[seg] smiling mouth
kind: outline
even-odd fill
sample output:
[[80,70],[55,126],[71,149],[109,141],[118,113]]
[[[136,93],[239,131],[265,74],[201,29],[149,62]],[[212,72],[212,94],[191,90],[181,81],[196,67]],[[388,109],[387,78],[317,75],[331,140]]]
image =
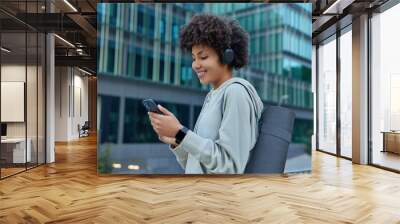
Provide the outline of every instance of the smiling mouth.
[[197,72],[198,77],[203,77],[206,73],[206,71],[200,71],[202,72]]

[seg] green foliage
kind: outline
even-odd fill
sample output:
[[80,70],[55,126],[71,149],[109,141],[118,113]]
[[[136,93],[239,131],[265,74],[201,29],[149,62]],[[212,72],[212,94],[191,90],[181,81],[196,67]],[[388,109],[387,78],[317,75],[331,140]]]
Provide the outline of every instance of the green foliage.
[[110,144],[106,144],[105,147],[105,149],[102,153],[100,149],[100,154],[98,157],[98,172],[103,174],[106,173],[111,173],[112,169],[112,163],[110,159],[111,150],[110,148]]

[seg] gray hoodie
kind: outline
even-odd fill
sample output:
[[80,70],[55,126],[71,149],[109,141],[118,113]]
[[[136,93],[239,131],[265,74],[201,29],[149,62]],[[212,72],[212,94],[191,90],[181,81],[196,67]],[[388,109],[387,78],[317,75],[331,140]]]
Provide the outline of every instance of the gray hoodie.
[[[249,156],[250,151],[255,144],[258,136],[258,122],[261,116],[263,108],[263,104],[256,91],[252,85],[247,81],[241,78],[231,78],[216,89],[211,90],[207,95],[201,111],[193,131],[189,131],[180,144],[174,149],[170,148],[176,156],[179,163],[183,168],[187,174],[217,173],[224,174],[240,174],[244,172]],[[240,84],[233,82],[241,82],[244,86]]]

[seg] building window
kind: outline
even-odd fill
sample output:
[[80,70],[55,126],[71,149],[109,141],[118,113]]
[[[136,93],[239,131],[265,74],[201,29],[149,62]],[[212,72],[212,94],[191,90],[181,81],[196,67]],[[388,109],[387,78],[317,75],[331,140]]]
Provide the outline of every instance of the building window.
[[145,108],[142,104],[142,99],[134,99],[126,98],[125,102],[124,123],[124,128],[123,143],[155,143],[159,142],[158,138],[152,127]]
[[336,154],[336,73],[336,37],[334,36],[326,42],[321,44],[318,49],[318,65],[319,63],[318,75],[319,79],[318,84],[318,105],[319,111],[318,118],[318,131],[319,129],[318,138],[318,146],[321,150]]
[[115,41],[111,39],[109,41],[109,47],[107,55],[108,57],[108,61],[107,65],[108,69],[107,70],[108,72],[113,74],[114,73],[114,69],[115,53]]
[[164,41],[164,39],[163,39],[166,33],[164,32],[166,32],[165,29],[166,31],[165,24],[165,19],[161,19],[160,26],[160,36],[162,41]]
[[178,118],[181,124],[187,127],[189,126],[190,111],[190,107],[189,105],[179,104],[174,103],[160,102],[160,104],[167,108],[170,111]]
[[160,82],[164,82],[164,75],[165,77],[164,70],[164,65],[165,63],[163,57],[164,59],[163,55],[160,59],[160,65],[159,76],[159,80]]
[[313,133],[313,121],[311,120],[297,119],[295,119],[295,123],[292,138],[292,143],[300,144],[304,144],[305,148],[310,151],[307,152],[311,155],[311,137]]
[[101,101],[101,112],[100,135],[100,143],[117,143],[118,134],[118,130],[119,112],[120,99],[119,97],[100,95]]
[[191,86],[192,80],[194,76],[192,76],[192,68],[189,62],[183,60],[182,62],[181,73],[181,85],[186,86]]
[[[0,28],[0,44],[2,49],[0,51],[0,88],[1,92],[0,107],[1,120],[0,122],[2,138],[0,148],[0,179],[4,178],[35,167],[46,162],[45,157],[46,151],[45,147],[46,135],[45,130],[46,110],[45,99],[46,67],[44,67],[47,54],[45,50],[46,42],[46,34],[33,28],[29,28],[23,24],[19,24],[14,18],[9,17],[5,19],[11,24],[14,24],[11,30],[9,26],[4,26]],[[20,1],[17,6],[21,9],[28,7],[30,15],[38,15],[41,4],[35,1],[29,3]],[[8,144],[2,141],[4,137],[16,140],[16,144]],[[17,10],[9,13],[18,13],[19,16],[24,17],[28,14],[22,10]],[[9,2],[1,1],[1,7],[14,4],[14,2]],[[56,81],[60,78],[58,71],[59,67],[56,67]],[[2,24],[5,18],[1,12],[2,18]]]
[[140,68],[142,68],[141,64],[142,66],[142,56],[140,54],[136,54],[135,61],[135,77],[142,77],[142,69]]
[[152,80],[153,74],[153,59],[152,57],[148,57],[147,70],[147,78],[148,80]]
[[[137,26],[138,28],[138,32],[141,33],[143,32],[143,16],[144,18],[143,12],[139,10],[138,12],[137,19],[138,26]],[[139,4],[138,9],[139,7],[139,9],[143,7],[143,6]]]
[[378,165],[386,167],[400,171],[400,102],[399,98],[400,94],[400,64],[398,58],[398,54],[400,50],[399,40],[400,34],[396,28],[400,19],[400,4],[398,4],[380,14],[374,15],[371,20],[372,46],[371,65],[372,69],[371,76],[371,96],[370,100],[371,108],[370,114],[371,118],[370,130],[372,135],[372,163]]
[[[138,99],[126,98],[125,102],[124,121],[124,128],[123,143],[161,143],[158,138],[151,125],[147,112],[145,108],[142,104],[142,99]],[[189,126],[190,108],[188,105],[172,103],[165,102],[156,100],[158,104],[162,105],[174,114],[184,126]]]
[[340,147],[341,155],[350,158],[352,157],[352,34],[351,30],[341,35],[340,40],[340,123]]
[[153,38],[154,37],[155,23],[154,9],[151,9],[150,14],[148,17],[149,21],[147,22],[149,22],[148,33],[150,38]]
[[174,84],[175,80],[175,64],[172,60],[170,67],[170,83],[173,84]]

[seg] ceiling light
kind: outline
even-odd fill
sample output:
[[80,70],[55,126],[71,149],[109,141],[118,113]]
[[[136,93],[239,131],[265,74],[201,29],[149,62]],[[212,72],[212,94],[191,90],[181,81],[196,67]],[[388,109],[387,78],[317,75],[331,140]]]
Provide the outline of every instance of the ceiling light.
[[324,10],[323,14],[331,13],[330,12],[331,10],[335,8],[340,1],[341,0],[336,0],[336,1],[325,10]]
[[356,0],[337,0],[325,10],[324,11],[322,14],[342,14],[344,9],[346,8],[354,2]]
[[74,45],[65,39],[60,36],[56,34],[53,35],[68,45],[74,48],[75,48],[75,45]]
[[93,75],[91,73],[78,67],[78,71],[79,70],[84,73],[90,76]]
[[78,12],[78,11],[72,4],[67,1],[69,0],[64,0],[64,1],[74,12]]
[[3,51],[7,53],[10,53],[12,51],[6,48],[2,47],[1,46],[1,51]]
[[130,170],[139,170],[140,168],[140,166],[138,165],[129,165],[128,168]]

